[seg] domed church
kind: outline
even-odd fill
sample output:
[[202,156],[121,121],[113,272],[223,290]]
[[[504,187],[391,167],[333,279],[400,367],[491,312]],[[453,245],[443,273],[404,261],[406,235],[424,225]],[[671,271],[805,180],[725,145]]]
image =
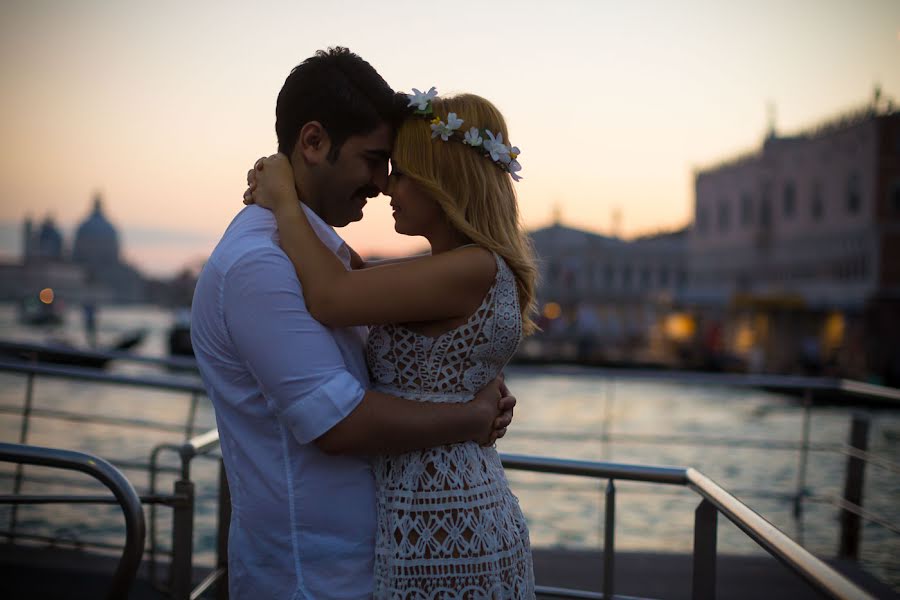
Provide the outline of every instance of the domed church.
[[102,200],[99,194],[94,197],[93,211],[77,228],[72,254],[72,261],[90,267],[98,267],[119,263],[119,246],[118,233],[102,212]]
[[145,282],[138,272],[123,261],[120,252],[119,234],[104,214],[102,197],[98,194],[94,196],[92,210],[77,228],[70,253],[65,251],[63,237],[49,217],[37,228],[29,218],[24,222],[23,235],[23,279],[34,279],[37,288],[52,287],[66,291],[69,298],[84,297],[107,302],[130,302],[141,301],[145,296]]

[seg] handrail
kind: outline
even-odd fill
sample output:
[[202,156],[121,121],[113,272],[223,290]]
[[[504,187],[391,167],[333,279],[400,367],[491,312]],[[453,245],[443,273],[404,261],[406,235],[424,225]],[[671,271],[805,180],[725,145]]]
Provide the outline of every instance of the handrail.
[[205,389],[200,381],[193,381],[177,377],[147,376],[135,375],[113,374],[91,368],[52,366],[23,362],[0,360],[0,371],[9,371],[26,374],[42,375],[52,377],[59,377],[85,381],[144,387],[201,394],[206,395]]
[[692,468],[654,467],[617,463],[574,460],[509,454],[501,454],[501,459],[505,468],[518,470],[590,477],[600,479],[620,480],[679,485],[684,485],[692,489],[709,502],[764,549],[800,575],[814,588],[832,598],[843,599],[871,599],[870,595],[796,543],[780,530],[700,472]]
[[[95,478],[112,491],[124,513],[126,529],[126,539],[122,554],[113,576],[113,580],[107,598],[112,599],[126,599],[136,576],[143,553],[146,530],[144,516],[140,500],[134,488],[121,472],[103,459],[89,454],[67,450],[6,443],[0,443],[0,461],[52,467],[82,472]],[[11,499],[3,499],[4,504]]]
[[548,366],[546,370],[570,374],[582,372],[595,376],[618,380],[634,379],[639,380],[654,380],[736,387],[764,387],[776,389],[802,391],[807,390],[840,392],[887,404],[891,406],[900,406],[900,389],[848,379],[793,375],[716,373],[686,370],[627,369],[623,368],[566,366]]
[[[604,367],[590,367],[590,375],[619,380],[653,380],[695,384],[705,384],[734,387],[765,387],[775,389],[801,391],[805,390],[839,392],[894,407],[900,407],[900,389],[847,379],[789,375],[717,373],[682,370],[619,369]],[[170,386],[174,390],[206,392],[201,385],[170,378],[113,375],[93,369],[73,367],[69,368],[11,360],[0,360],[0,370],[71,377],[95,381],[106,381],[137,385]],[[127,353],[99,353],[99,355],[167,366],[188,366],[179,359],[132,356]],[[551,367],[547,369],[577,372],[583,368]],[[105,379],[100,375],[106,375],[112,379]],[[195,385],[190,390],[185,385]]]
[[870,595],[806,550],[768,521],[700,472],[692,468],[687,468],[686,475],[690,487],[710,502],[731,521],[768,552],[802,577],[816,589],[834,598],[870,598]]
[[150,364],[176,369],[197,369],[197,364],[194,358],[187,356],[173,356],[167,357],[139,355],[132,352],[117,350],[102,350],[82,348],[75,348],[61,344],[43,343],[4,339],[0,340],[0,344],[5,352],[34,353],[44,353],[63,352],[68,355],[77,356],[93,359],[101,359]]
[[[507,469],[546,473],[683,486],[689,487],[711,503],[764,549],[800,575],[814,588],[833,598],[846,599],[867,599],[872,597],[822,561],[814,556],[765,519],[703,474],[693,468],[666,467],[553,458],[501,453],[502,464]],[[192,439],[182,445],[182,451],[192,456],[206,452],[218,443],[218,431],[213,429]]]

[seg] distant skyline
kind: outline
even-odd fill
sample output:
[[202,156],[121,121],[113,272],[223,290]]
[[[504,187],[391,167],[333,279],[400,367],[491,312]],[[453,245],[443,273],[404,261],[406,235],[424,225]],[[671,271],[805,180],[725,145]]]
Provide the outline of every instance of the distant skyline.
[[[609,234],[614,210],[622,213],[621,230],[625,236],[682,226],[690,222],[694,170],[759,146],[765,132],[771,104],[778,132],[794,132],[870,102],[875,84],[900,104],[900,1],[709,2],[531,2],[489,4],[461,0],[452,4],[336,2],[311,6],[232,2],[7,0],[0,7],[0,200],[0,255],[13,256],[19,253],[18,230],[26,213],[39,220],[51,213],[68,237],[89,211],[93,194],[102,191],[108,218],[120,231],[127,260],[150,274],[171,273],[206,256],[240,205],[246,171],[257,157],[275,151],[274,103],[289,69],[319,48],[344,44],[365,58],[398,90],[435,85],[442,94],[469,90],[491,99],[506,115],[513,143],[522,148],[523,181],[517,185],[523,222],[530,229],[550,223],[556,206],[565,224]],[[423,239],[396,236],[385,197],[370,200],[364,221],[339,231],[362,253],[400,253],[422,248]]]

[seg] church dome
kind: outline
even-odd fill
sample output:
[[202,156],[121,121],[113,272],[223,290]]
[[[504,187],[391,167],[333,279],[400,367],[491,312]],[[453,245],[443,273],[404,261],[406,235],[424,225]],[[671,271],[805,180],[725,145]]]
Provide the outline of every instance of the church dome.
[[63,237],[49,216],[48,216],[41,226],[37,234],[38,238],[38,253],[40,257],[58,260],[62,258]]
[[95,197],[93,211],[86,220],[81,223],[76,232],[73,250],[73,260],[80,263],[96,265],[105,264],[115,264],[119,262],[119,248],[118,235],[115,229],[102,213],[101,199],[99,195]]

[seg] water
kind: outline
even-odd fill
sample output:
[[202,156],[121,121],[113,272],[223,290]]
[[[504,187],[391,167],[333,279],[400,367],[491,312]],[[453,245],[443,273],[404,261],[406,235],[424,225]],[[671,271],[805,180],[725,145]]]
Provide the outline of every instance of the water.
[[[795,398],[757,390],[603,379],[588,369],[508,368],[507,381],[518,399],[514,425],[499,445],[502,452],[655,465],[692,466],[699,469],[819,557],[834,556],[839,542],[838,510],[827,502],[806,500],[801,520],[793,518],[790,496],[796,492],[799,451],[749,447],[727,442],[690,445],[673,442],[669,436],[767,441],[799,441],[803,412]],[[603,481],[510,471],[507,475],[527,517],[534,546],[598,547],[602,540]],[[617,486],[616,547],[625,550],[691,552],[693,539],[693,514],[700,498],[688,489],[620,481]],[[189,403],[187,395],[41,379],[35,385],[35,406],[158,420],[177,425],[185,422]],[[28,443],[85,450],[110,458],[146,461],[152,448],[162,442],[180,442],[184,435],[35,418],[29,433]],[[21,507],[19,514],[22,529],[47,535],[62,533],[72,539],[121,541],[121,516],[118,507]],[[155,307],[105,309],[99,314],[101,344],[132,328],[147,328],[148,335],[138,352],[150,355],[162,355],[171,314]],[[866,569],[900,589],[900,536],[868,522],[862,532],[861,559]],[[197,562],[211,564],[214,548],[216,463],[198,459],[192,469],[199,497],[196,543]],[[895,525],[900,523],[900,474],[871,464],[866,471],[864,502],[866,509]],[[846,457],[836,452],[810,452],[805,489],[816,498],[839,497],[842,493]],[[900,464],[900,410],[871,413],[870,452]],[[811,442],[829,444],[846,442],[852,409],[843,407],[815,408],[811,422]],[[719,518],[719,552],[740,554],[764,552],[725,518]],[[29,475],[41,481],[27,485],[25,492],[66,492],[72,480],[87,481],[85,477],[29,468]],[[26,381],[21,376],[2,374],[0,378],[0,406],[22,406]],[[0,306],[0,338],[34,339],[35,333],[15,325],[13,308]],[[20,417],[0,413],[0,440],[18,441]],[[215,426],[211,408],[204,398],[197,415],[197,432]],[[77,310],[56,334],[83,340]],[[147,490],[146,473],[126,472],[141,493]],[[12,487],[11,467],[3,465],[0,485],[6,493]],[[144,373],[151,367],[127,364],[113,369]],[[167,532],[170,521],[169,509],[161,508],[161,531]],[[171,491],[172,477],[162,477],[162,490]],[[9,511],[0,511],[0,528],[5,528]],[[608,430],[615,440],[604,444],[600,434]],[[166,464],[177,465],[176,457],[166,456]],[[98,488],[85,488],[83,493],[100,493]],[[160,534],[160,542],[167,547],[167,535]],[[662,437],[667,443],[652,443]]]

